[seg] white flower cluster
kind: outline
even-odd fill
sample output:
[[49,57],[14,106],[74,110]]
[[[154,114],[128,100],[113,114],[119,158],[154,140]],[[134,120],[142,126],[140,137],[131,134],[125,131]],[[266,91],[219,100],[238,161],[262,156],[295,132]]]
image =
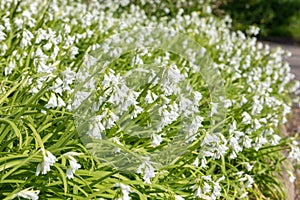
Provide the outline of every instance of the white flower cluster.
[[209,176],[202,176],[199,182],[192,186],[191,189],[193,189],[195,191],[194,196],[195,198],[199,198],[207,200],[214,200],[218,198],[221,194],[221,188],[219,184],[219,182],[225,179],[224,176],[214,181],[211,175],[207,175]]
[[125,185],[121,183],[117,183],[116,185],[115,183],[115,187],[117,187],[121,188],[121,193],[122,191],[121,197],[120,197],[115,200],[130,200],[131,198],[129,195],[131,191],[129,186]]

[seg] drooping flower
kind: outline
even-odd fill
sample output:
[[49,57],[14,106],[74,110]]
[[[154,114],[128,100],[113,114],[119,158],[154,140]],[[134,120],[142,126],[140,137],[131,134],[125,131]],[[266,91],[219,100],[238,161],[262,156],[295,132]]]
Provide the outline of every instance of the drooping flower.
[[118,187],[122,188],[121,189],[122,195],[117,199],[115,200],[130,200],[131,198],[129,195],[131,191],[129,186],[126,185],[121,183],[117,183],[113,186]]
[[155,170],[150,161],[150,159],[148,156],[138,168],[136,172],[140,174],[143,174],[143,178],[145,183],[151,184],[151,180],[150,179],[154,177],[155,177],[156,173]]
[[25,29],[22,34],[21,45],[21,47],[26,47],[30,45],[31,45],[31,41],[34,37],[33,35],[29,30]]
[[17,193],[15,196],[21,197],[27,199],[34,200],[38,200],[39,198],[38,194],[41,192],[38,190],[33,190],[28,188],[26,189],[25,189]]
[[68,169],[67,167],[66,175],[69,179],[73,179],[74,178],[74,174],[81,166],[74,157],[74,156],[78,156],[82,154],[81,153],[73,152],[69,152],[62,155],[65,157],[67,157],[70,165]]
[[5,29],[4,26],[0,25],[0,42],[6,39],[6,34],[2,31]]
[[66,106],[65,102],[63,100],[60,96],[57,96],[53,93],[52,92],[50,98],[48,102],[45,106],[47,108],[51,108],[62,107]]
[[251,124],[251,120],[252,118],[251,117],[247,112],[243,112],[242,114],[243,120],[242,118],[242,123],[247,124]]
[[82,166],[74,159],[75,160],[71,159],[69,161],[70,166],[67,170],[66,172],[66,176],[70,179],[73,179],[74,178],[74,174],[76,170],[77,170]]
[[218,113],[217,109],[218,111],[218,103],[212,102],[210,102],[211,106],[211,109],[210,116],[212,116],[217,113]]
[[57,159],[51,152],[44,149],[42,149],[43,157],[43,161],[37,165],[36,174],[37,177],[40,173],[44,174],[47,174],[48,171],[50,171],[50,167],[57,161]]
[[152,146],[155,147],[159,146],[163,140],[164,139],[160,136],[162,135],[154,134],[152,136]]

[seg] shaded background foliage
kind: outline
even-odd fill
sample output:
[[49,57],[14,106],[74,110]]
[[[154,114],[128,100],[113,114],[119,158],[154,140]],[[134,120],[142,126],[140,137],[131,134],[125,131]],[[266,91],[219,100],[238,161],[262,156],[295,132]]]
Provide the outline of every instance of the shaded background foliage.
[[236,0],[220,0],[215,3],[218,9],[216,12],[219,15],[229,14],[233,20],[233,28],[236,30],[246,30],[249,25],[254,25],[258,26],[261,30],[260,35],[262,37],[273,37],[290,38],[300,40],[300,0]]

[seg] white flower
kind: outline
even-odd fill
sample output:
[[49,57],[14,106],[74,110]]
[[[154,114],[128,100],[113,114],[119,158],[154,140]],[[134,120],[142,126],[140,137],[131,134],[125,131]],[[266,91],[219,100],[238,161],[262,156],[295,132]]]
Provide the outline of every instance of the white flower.
[[6,34],[2,31],[5,29],[1,24],[0,27],[0,42],[6,39]]
[[244,192],[239,198],[239,199],[243,199],[243,198],[247,197],[248,193],[249,192]]
[[194,118],[193,119],[189,127],[189,133],[190,135],[195,134],[197,133],[199,128],[203,126],[202,123],[204,118],[198,115]]
[[250,26],[248,30],[246,32],[250,35],[254,35],[255,36],[259,34],[260,28],[256,26]]
[[73,158],[74,159],[70,159],[69,162],[70,166],[67,170],[66,172],[66,176],[70,179],[73,179],[74,177],[74,175],[73,175],[77,169],[78,170],[81,166],[81,165],[77,163],[77,161]]
[[55,81],[55,83],[53,87],[51,87],[52,91],[61,95],[62,95],[63,90],[62,85],[63,85],[63,81],[58,77]]
[[206,158],[202,158],[201,160],[201,164],[200,167],[202,168],[206,168],[207,166],[207,162]]
[[211,108],[210,116],[212,116],[218,112],[217,109],[218,107],[218,103],[210,102],[212,103],[210,103],[212,107]]
[[120,2],[121,6],[125,7],[126,6],[130,3],[130,0],[120,0]]
[[232,105],[232,101],[228,99],[225,99],[224,102],[224,107],[227,108],[231,107]]
[[[125,146],[120,142],[119,138],[115,137],[114,137],[110,139],[112,140],[112,141],[117,144],[121,146]],[[120,153],[121,149],[117,147],[115,147],[114,150],[115,153]]]
[[145,100],[146,102],[151,104],[152,103],[158,98],[158,96],[150,91],[149,89],[147,92],[146,98],[145,96]]
[[71,33],[71,28],[68,24],[64,24],[64,32],[67,34]]
[[38,190],[29,190],[29,188],[25,189],[17,193],[16,196],[17,196],[27,199],[33,200],[37,200],[39,199],[38,194],[41,192]]
[[4,71],[4,75],[6,76],[12,73],[13,69],[15,68],[16,64],[15,60],[11,60],[8,65],[8,67],[5,67]]
[[212,176],[210,175],[206,176],[202,176],[203,179],[207,181],[210,181],[211,183],[212,179]]
[[239,145],[238,138],[236,137],[230,137],[229,143],[230,145],[236,153],[237,153],[243,150],[241,146]]
[[45,174],[47,174],[48,171],[50,171],[50,166],[52,166],[57,160],[56,158],[51,152],[44,149],[42,149],[43,155],[43,161],[37,165],[36,174],[37,177],[40,173]]
[[[166,106],[160,107],[158,111],[162,118],[158,125],[157,130],[157,131],[161,131],[163,128],[164,127],[170,124],[174,121],[180,116],[177,109],[178,108],[177,106],[173,106],[171,105],[170,107],[171,111],[168,110]],[[172,104],[175,105],[175,104],[176,103]]]
[[19,18],[15,18],[14,22],[18,29],[21,29],[24,21],[23,20]]
[[194,93],[194,99],[193,100],[194,104],[198,105],[199,102],[202,98],[202,94],[200,92],[196,91]]
[[152,138],[152,146],[155,147],[160,145],[163,140],[164,139],[160,136],[162,135],[154,134],[152,136],[153,140]]
[[29,30],[25,29],[23,32],[21,41],[20,45],[21,43],[21,47],[23,47],[23,48],[28,46],[31,45],[31,41],[34,37],[33,35]]
[[198,156],[192,164],[193,166],[198,167],[199,165],[199,159]]
[[3,15],[2,20],[3,20],[6,31],[10,31],[11,29],[10,19],[4,16]]
[[262,126],[260,122],[256,119],[254,119],[254,124],[253,129],[256,130],[260,129]]
[[50,108],[63,107],[67,105],[65,103],[60,96],[57,96],[53,93],[52,92],[50,98],[48,102],[45,106],[46,108]]
[[249,188],[252,187],[252,186],[254,182],[253,178],[251,178],[253,177],[247,174],[245,174],[245,176],[240,178],[239,181],[243,182],[243,187]]
[[67,67],[65,71],[62,72],[62,74],[64,78],[63,80],[65,85],[69,85],[72,84],[76,77],[76,73],[73,71],[68,67]]
[[276,145],[278,145],[281,139],[281,137],[280,136],[276,134],[272,134],[271,137],[271,144],[275,146]]
[[216,151],[213,157],[215,158],[213,159],[218,159],[225,154],[226,154],[226,153],[228,149],[229,148],[225,145],[227,144],[220,144],[222,145],[218,145],[216,149]]
[[201,197],[202,193],[201,187],[197,185],[194,185],[190,188],[193,189],[195,191],[194,196],[195,197]]
[[262,146],[268,142],[266,138],[261,136],[259,136],[256,138],[255,149],[257,152]]
[[246,148],[251,148],[252,144],[251,145],[252,141],[250,137],[246,135],[245,137],[244,135],[243,142],[243,146]]
[[251,171],[253,168],[255,163],[253,164],[248,163],[250,162],[242,162],[241,164],[245,165],[245,166],[247,170],[247,171]]
[[247,124],[251,124],[251,120],[252,118],[251,117],[247,112],[243,112],[242,114],[243,120],[242,118],[242,123]]
[[194,197],[198,198],[196,197],[206,200],[210,200],[212,199],[208,196],[202,193],[202,190],[200,186],[196,185],[192,186],[191,189],[192,189],[196,192],[194,192]]
[[122,192],[122,196],[116,200],[130,200],[131,198],[129,195],[131,191],[130,187],[121,183],[117,183],[113,186],[118,187],[120,187]]
[[184,79],[184,75],[181,75],[180,71],[176,65],[174,64],[172,64],[168,70],[167,73],[168,73],[167,76],[169,81],[171,81],[171,83],[177,83]]
[[222,190],[218,182],[213,182],[214,184],[213,188],[213,192],[212,196],[213,198],[211,199],[215,199],[220,196],[221,196],[221,190]]
[[179,195],[176,195],[175,198],[175,200],[184,200],[184,198]]
[[204,182],[203,189],[203,193],[206,194],[210,192],[211,188],[211,186],[206,182]]
[[66,176],[70,179],[73,179],[74,178],[74,174],[76,171],[77,170],[82,166],[76,162],[78,161],[72,156],[77,156],[82,155],[82,153],[72,152],[68,152],[64,154],[63,155],[63,156],[68,158],[70,166],[67,170],[66,172]]
[[8,48],[8,47],[5,43],[1,45],[0,48],[0,54],[1,56],[5,55],[6,52]]
[[74,59],[77,54],[79,54],[78,48],[74,46],[72,46],[70,50],[70,59]]
[[36,38],[35,43],[38,44],[43,40],[47,38],[47,31],[41,28],[39,28],[36,33]]
[[102,120],[103,117],[100,115],[98,115],[93,117],[89,120],[91,120],[91,125],[90,123],[89,128],[88,135],[94,138],[98,139],[102,139],[102,135],[103,131],[105,131],[106,130],[101,120]]
[[290,145],[291,151],[289,153],[288,157],[292,159],[296,164],[299,164],[300,162],[300,148],[296,145],[298,145],[296,141],[293,141],[293,144]]
[[154,177],[155,177],[156,173],[152,165],[151,164],[150,159],[148,156],[139,167],[138,166],[137,173],[145,175],[143,177],[145,183],[151,184],[151,183],[150,179]]
[[43,50],[48,51],[51,49],[52,45],[53,44],[49,42],[44,45],[43,46]]
[[134,109],[131,117],[130,118],[132,119],[136,118],[138,114],[142,113],[144,110],[142,107],[135,105],[134,104]]
[[140,64],[140,66],[144,64],[143,60],[141,59],[139,55],[137,55],[132,59],[131,64],[132,66],[137,65],[139,66]]
[[229,158],[231,159],[235,159],[237,156],[236,152],[234,151],[233,150],[230,154]]
[[58,54],[60,49],[59,48],[57,45],[55,45],[53,50],[53,54],[52,52],[51,57],[53,60],[56,59],[56,58]]

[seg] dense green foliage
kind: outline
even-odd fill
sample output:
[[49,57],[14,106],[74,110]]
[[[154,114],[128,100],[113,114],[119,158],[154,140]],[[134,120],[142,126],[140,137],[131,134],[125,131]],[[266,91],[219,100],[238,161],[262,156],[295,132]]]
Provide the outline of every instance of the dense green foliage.
[[[299,82],[295,81],[288,63],[282,60],[288,53],[279,48],[272,50],[239,31],[231,31],[231,21],[230,17],[219,19],[211,13],[213,2],[207,1],[179,1],[175,4],[170,1],[144,1],[114,0],[108,1],[0,0],[0,199],[123,199],[176,199],[286,199],[286,191],[280,177],[285,173],[284,162],[289,157],[295,164],[300,163],[300,150],[295,138],[283,138],[279,127],[287,121],[286,116],[291,110],[292,95],[299,94]],[[164,150],[183,133],[188,134],[163,155],[161,161],[172,161],[165,163],[155,163],[151,156]],[[140,126],[146,127],[156,123],[154,130],[148,129],[142,138]],[[135,70],[151,72],[149,77],[136,75]],[[114,147],[109,151],[101,146],[101,140]],[[125,156],[114,166],[106,161],[116,162],[119,154]],[[139,161],[138,166],[122,165]],[[289,172],[290,182],[294,181],[293,173]],[[258,31],[253,29],[248,31],[250,35]],[[127,51],[134,42],[136,48]],[[97,77],[92,76],[95,71],[100,72]],[[225,109],[226,115],[217,115]],[[110,62],[100,63],[100,58]],[[220,87],[224,93],[216,93]],[[158,109],[154,117],[152,111]],[[94,153],[93,148],[100,148]],[[94,141],[100,142],[93,146]]]

